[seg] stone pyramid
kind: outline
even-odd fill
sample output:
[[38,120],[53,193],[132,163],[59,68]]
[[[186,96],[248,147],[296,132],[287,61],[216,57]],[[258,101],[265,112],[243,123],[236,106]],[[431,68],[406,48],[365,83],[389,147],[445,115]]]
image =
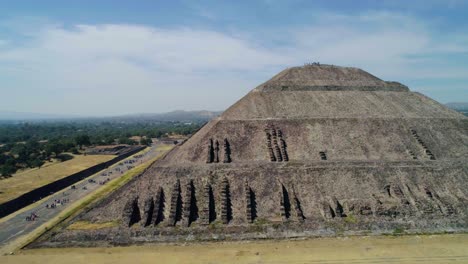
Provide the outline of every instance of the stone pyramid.
[[174,149],[124,186],[72,220],[98,223],[117,222],[118,226],[93,230],[62,230],[41,242],[50,245],[77,245],[93,243],[128,244],[149,241],[173,241],[227,239],[274,238],[347,234],[390,233],[395,231],[416,232],[466,231],[468,206],[468,118],[417,92],[412,92],[405,86],[396,82],[386,82],[360,69],[355,68],[313,64],[300,67],[288,68],[254,89],[224,112],[221,116],[209,122],[188,140]]

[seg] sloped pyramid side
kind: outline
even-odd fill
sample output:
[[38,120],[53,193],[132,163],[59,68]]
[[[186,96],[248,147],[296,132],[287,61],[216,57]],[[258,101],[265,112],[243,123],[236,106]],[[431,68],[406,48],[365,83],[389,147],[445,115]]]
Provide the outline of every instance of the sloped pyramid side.
[[[468,157],[468,119],[421,94],[402,91],[260,91],[254,90],[240,100],[219,117],[211,121],[182,145],[177,147],[163,159],[154,164],[130,189],[135,193],[149,195],[157,188],[169,189],[174,179],[194,179],[199,188],[207,181],[216,182],[219,178],[230,175],[234,182],[239,183],[240,179],[247,178],[264,193],[259,197],[268,197],[268,188],[276,190],[277,180],[297,186],[298,192],[303,192],[312,174],[322,175],[320,181],[327,181],[322,187],[327,190],[327,196],[341,195],[346,198],[362,195],[372,200],[372,190],[381,191],[384,183],[389,181],[406,182],[396,176],[410,179],[408,185],[414,184],[419,191],[423,189],[419,182],[423,178],[427,185],[444,186],[433,182],[432,175],[444,176],[444,180],[453,177],[466,177],[466,166],[460,166]],[[289,163],[271,163],[267,144],[266,129],[271,127],[280,130],[287,144]],[[206,164],[209,140],[218,141],[221,147],[225,138],[230,142],[232,163]],[[343,184],[343,188],[359,177],[363,177],[370,182],[375,181],[375,185],[358,186],[359,180],[351,190],[362,190],[359,194],[337,189],[336,185]],[[270,216],[276,205],[264,204],[265,216]],[[310,169],[298,169],[295,165],[310,166]],[[122,191],[120,199],[124,200],[129,195]],[[322,161],[322,151],[327,157],[327,163]],[[346,181],[345,176],[340,180],[339,175],[350,175]],[[109,210],[112,215],[121,208]],[[329,182],[326,177],[332,177],[336,182]],[[326,198],[310,196],[320,201]],[[424,168],[415,171],[414,166]],[[416,178],[410,178],[413,172]]]
[[282,131],[286,140],[292,161],[309,161],[320,160],[319,151],[327,151],[332,160],[406,160],[412,158],[409,152],[417,154],[422,151],[420,144],[411,134],[411,130],[415,130],[424,140],[424,144],[440,159],[468,157],[468,138],[466,132],[468,125],[468,119],[462,115],[421,94],[410,92],[387,92],[339,91],[329,92],[315,91],[297,92],[251,92],[227,110],[218,118],[210,122],[191,138],[176,150],[170,153],[162,164],[183,166],[185,164],[203,164],[206,160],[207,147],[211,138],[221,143],[225,138],[231,143],[233,163],[269,161],[268,154],[265,150],[266,142],[266,135],[264,131],[268,126],[275,125]]
[[386,82],[376,77],[369,73],[357,68],[349,67],[343,67],[331,65],[307,65],[302,67],[295,67],[289,68],[281,72],[268,81],[255,88],[255,91],[297,91],[301,90],[314,91],[329,91],[344,90],[348,91],[352,90],[371,91],[377,90],[384,91],[408,91],[408,87],[396,82]]
[[[119,221],[121,225],[110,230],[92,231],[66,230],[54,237],[54,241],[64,242],[78,238],[93,240],[120,238],[130,243],[140,241],[142,236],[149,241],[174,241],[194,233],[209,240],[209,234],[242,234],[246,237],[255,237],[258,230],[252,233],[249,227],[251,220],[246,217],[252,213],[271,228],[282,222],[294,222],[278,229],[277,237],[287,237],[289,233],[284,230],[293,230],[296,235],[319,235],[322,230],[333,230],[333,222],[348,230],[369,230],[378,226],[378,230],[392,230],[403,223],[412,223],[411,228],[422,231],[464,229],[468,228],[466,221],[468,197],[468,119],[461,115],[420,94],[407,91],[386,90],[386,82],[368,76],[359,85],[366,85],[373,82],[383,84],[375,90],[338,90],[328,91],[309,89],[289,91],[255,89],[190,138],[129,183],[101,201],[92,209],[81,214],[76,220],[98,222]],[[135,203],[142,216],[147,201],[158,196],[162,189],[166,198],[162,205],[163,222],[146,226],[136,225],[130,228],[123,212]],[[225,218],[228,210],[231,216],[226,227],[213,227],[208,234],[201,221],[211,205],[215,222]],[[194,225],[185,229],[175,229],[167,225],[186,227],[188,220],[172,221],[171,214],[178,210],[189,210]],[[218,162],[206,163],[216,141],[218,141]],[[229,142],[231,163],[223,163],[223,143]],[[357,222],[343,221],[350,214]],[[292,72],[288,71],[273,79],[278,80]],[[189,187],[175,189],[175,183]],[[195,206],[186,204],[196,200]],[[273,235],[262,232],[263,237]]]

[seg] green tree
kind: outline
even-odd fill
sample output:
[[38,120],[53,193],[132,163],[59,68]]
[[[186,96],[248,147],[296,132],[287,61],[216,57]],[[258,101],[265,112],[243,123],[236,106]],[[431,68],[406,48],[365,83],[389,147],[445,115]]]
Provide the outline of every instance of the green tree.
[[80,153],[76,147],[73,147],[69,149],[70,150],[67,150],[73,154],[78,155],[76,154],[80,154]]
[[75,137],[75,141],[76,143],[79,147],[81,150],[83,147],[84,146],[89,146],[91,144],[90,137],[88,135],[84,134],[85,135],[79,135]]
[[2,176],[12,176],[12,174],[14,174],[17,170],[15,166],[9,165],[3,165],[0,169],[0,174],[1,172]]
[[150,138],[141,138],[140,140],[140,144],[142,145],[146,145],[148,146],[152,144],[152,139]]
[[114,137],[106,137],[103,143],[106,145],[111,145],[115,143],[115,141]]
[[38,168],[42,167],[42,164],[43,166],[45,162],[44,161],[37,158],[33,160],[32,160],[29,165],[30,165],[31,168],[39,167]]
[[126,137],[122,137],[118,139],[119,144],[122,144],[135,145],[136,143],[138,143],[133,140]]
[[52,142],[48,142],[45,148],[47,155],[50,156],[52,155],[52,153],[56,156],[57,156],[65,150],[65,149],[62,143],[58,141],[50,141]]

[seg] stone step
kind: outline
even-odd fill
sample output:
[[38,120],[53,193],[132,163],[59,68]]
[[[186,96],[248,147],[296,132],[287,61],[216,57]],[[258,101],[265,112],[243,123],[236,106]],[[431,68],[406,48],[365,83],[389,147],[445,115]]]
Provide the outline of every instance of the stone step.
[[157,192],[155,200],[153,214],[152,221],[155,226],[162,222],[164,218],[164,205],[165,201],[164,192],[162,187],[160,187]]
[[223,224],[228,224],[230,220],[231,215],[230,200],[229,181],[225,178],[222,182],[221,184],[221,188],[222,188],[220,192],[221,197],[221,211],[220,213]]
[[180,181],[178,178],[176,182],[174,185],[172,192],[170,205],[171,205],[169,217],[168,225],[173,226],[175,226],[180,217],[181,211],[182,210],[181,206],[182,200],[181,202],[180,192],[181,194],[180,187]]
[[146,198],[144,205],[144,207],[143,212],[144,210],[143,217],[143,221],[141,221],[141,225],[144,227],[148,226],[151,224],[153,215],[154,205],[154,201],[152,197],[151,197],[147,199]]

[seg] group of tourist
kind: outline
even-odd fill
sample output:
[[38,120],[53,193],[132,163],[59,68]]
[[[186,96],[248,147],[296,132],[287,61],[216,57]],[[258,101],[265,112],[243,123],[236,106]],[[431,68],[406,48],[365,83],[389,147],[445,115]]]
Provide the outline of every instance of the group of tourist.
[[[50,204],[47,203],[45,207],[48,209],[54,209],[58,207],[56,206],[63,205],[69,202],[70,201],[67,197],[63,199],[56,199]],[[135,167],[133,166],[135,165],[129,165],[136,162],[136,160],[127,160],[122,163],[118,164],[122,166],[127,163],[127,169],[129,170]],[[38,217],[38,215],[34,212],[33,212],[28,216],[26,217],[26,221],[35,221]],[[99,182],[100,185],[103,185],[110,181],[110,177],[108,177],[104,180]],[[102,176],[110,176],[111,173],[112,175],[112,171],[109,171],[104,173],[100,175]],[[114,169],[118,172],[123,173],[122,169],[119,166]],[[91,183],[98,183],[97,181],[93,179],[89,179],[88,182]],[[70,189],[75,190],[76,189],[76,185],[72,185]],[[134,156],[134,158],[140,158],[144,155],[137,155],[139,156]],[[87,186],[83,186],[82,189],[87,190]],[[63,194],[65,197],[65,192]]]
[[[58,207],[56,206],[63,205],[69,202],[70,201],[67,197],[63,199],[56,199],[50,204],[47,203],[45,207],[48,209],[54,209]],[[129,164],[133,164],[137,161],[135,160],[128,160],[123,162],[122,161],[119,165],[124,167],[124,163],[128,165],[126,167],[128,171],[136,166]],[[97,181],[93,179],[89,179],[88,182],[91,183],[98,183],[101,185],[103,185],[110,181],[110,177],[107,177],[105,180],[97,182]],[[28,216],[26,217],[26,221],[35,221],[38,217],[38,215],[34,212],[33,212]],[[112,174],[112,171],[108,171],[107,173],[105,172],[100,175],[102,176],[109,176]],[[121,168],[116,166],[115,171],[119,172],[122,174],[123,172]],[[76,190],[76,185],[72,185],[70,188],[73,190]],[[134,156],[134,158],[140,158],[144,155],[137,155],[139,156]],[[83,186],[82,189],[87,190],[87,186]],[[62,194],[65,196],[65,192]]]
[[33,212],[30,214],[31,215],[26,217],[26,221],[35,221],[38,217],[38,215],[34,212]]
[[69,202],[69,199],[67,198],[63,199],[55,199],[53,203],[49,205],[50,204],[46,204],[46,208],[50,209],[54,209],[55,208],[59,205],[62,205]]
[[110,181],[110,178],[107,178],[107,179],[103,181],[99,181],[99,184],[102,185],[103,185]]

